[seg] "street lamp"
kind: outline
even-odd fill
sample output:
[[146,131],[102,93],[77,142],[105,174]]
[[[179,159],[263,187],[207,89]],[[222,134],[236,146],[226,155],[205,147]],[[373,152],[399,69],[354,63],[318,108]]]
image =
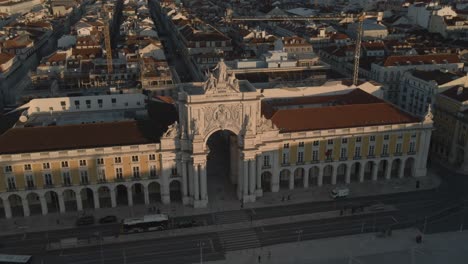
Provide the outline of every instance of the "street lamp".
[[205,244],[204,242],[200,241],[200,242],[196,244],[199,246],[200,250],[200,264],[203,264],[203,248]]
[[298,234],[297,242],[299,243],[301,239],[301,235],[303,232],[303,231],[301,228],[300,230],[296,230],[298,231],[294,232]]

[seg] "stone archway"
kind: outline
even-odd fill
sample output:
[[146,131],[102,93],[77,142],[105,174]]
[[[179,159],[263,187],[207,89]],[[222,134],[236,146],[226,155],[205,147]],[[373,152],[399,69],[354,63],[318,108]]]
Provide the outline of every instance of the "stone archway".
[[169,186],[170,194],[170,201],[173,202],[181,202],[182,200],[182,194],[181,189],[182,191],[181,183],[177,180],[172,180]]
[[161,187],[159,183],[154,181],[154,182],[149,183],[148,187],[149,201],[151,203],[157,203],[161,202]]
[[354,162],[351,167],[351,182],[359,182],[360,179],[359,179],[361,171],[361,163],[359,162]]
[[54,191],[50,191],[47,191],[44,195],[46,202],[47,208],[47,212],[51,213],[55,212],[59,212],[59,207],[60,209],[58,194]]
[[239,172],[242,168],[239,163],[241,159],[240,156],[238,137],[231,130],[217,130],[208,136],[206,142],[206,151],[207,155],[206,170],[207,194],[211,199],[212,202],[227,200],[238,200],[241,193],[239,188],[242,188],[242,185],[238,187],[239,177],[243,175],[243,172]]
[[80,190],[80,192],[82,201],[82,205],[83,209],[93,209],[95,208],[94,201],[94,194],[91,188],[84,188]]
[[271,185],[272,187],[272,174],[268,171],[266,171],[261,174],[261,184],[263,192],[271,192],[272,190]]
[[280,173],[280,180],[279,185],[281,190],[289,190],[290,185],[289,180],[290,182],[290,171],[286,169],[283,169]]
[[406,159],[404,166],[404,177],[413,177],[414,175],[415,163],[415,159],[412,157],[410,157]]
[[116,199],[117,206],[128,206],[128,191],[126,186],[124,185],[120,184],[115,187],[115,191]]
[[376,169],[375,166],[375,162],[371,161],[367,161],[364,168],[364,181],[372,181],[372,178],[373,170]]
[[344,164],[340,164],[337,169],[337,176],[336,183],[339,184],[346,184],[346,177],[347,169],[348,169],[346,164],[342,163]]
[[143,204],[145,203],[144,199],[145,194],[144,193],[144,186],[140,183],[134,183],[131,187],[131,192],[133,204]]
[[112,206],[112,200],[111,195],[110,188],[106,186],[100,186],[97,191],[99,201],[101,209],[102,208],[111,208]]
[[20,217],[24,216],[24,212],[22,203],[22,199],[19,195],[15,194],[11,194],[8,198],[8,200],[10,204],[11,212],[13,217]]
[[332,184],[332,179],[333,171],[334,169],[332,165],[328,165],[324,167],[323,172],[323,184]]
[[72,189],[67,189],[63,191],[63,196],[65,208],[65,212],[77,211],[77,206],[76,195],[75,191],[71,190]]
[[318,186],[318,180],[320,172],[320,168],[318,166],[314,166],[309,169],[309,176],[308,174],[309,180],[309,186]]
[[401,159],[397,158],[398,159],[393,160],[392,164],[391,173],[391,178],[395,178],[395,179],[400,177],[399,172],[400,174],[400,168],[402,165]]
[[31,192],[26,195],[26,197],[30,212],[30,215],[38,215],[42,214],[42,209],[39,196],[37,193]]
[[303,188],[304,186],[304,169],[302,168],[296,168],[294,172],[294,188]]
[[385,180],[387,176],[386,173],[387,173],[387,169],[389,165],[389,162],[386,160],[381,160],[379,163],[377,177],[378,180]]

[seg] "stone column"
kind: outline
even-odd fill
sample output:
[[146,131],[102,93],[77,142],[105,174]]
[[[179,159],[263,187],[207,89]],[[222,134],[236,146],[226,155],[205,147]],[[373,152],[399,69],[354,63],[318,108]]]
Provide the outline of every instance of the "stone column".
[[331,165],[333,166],[333,169],[331,183],[334,185],[336,185],[337,180],[338,166]]
[[304,168],[303,172],[304,188],[308,188],[309,186],[309,170],[310,168],[306,170],[306,168]]
[[182,161],[182,192],[184,204],[186,204],[186,202],[188,195],[188,183],[187,176],[188,178],[187,167],[187,161],[183,160]]
[[274,150],[273,155],[272,174],[271,184],[272,184],[271,188],[272,192],[278,192],[279,190],[279,163],[278,150]]
[[262,184],[261,177],[261,155],[257,155],[256,168],[256,190],[255,192],[257,197],[259,197],[263,196]]
[[385,176],[386,179],[390,179],[391,178],[391,174],[392,162],[388,161],[387,160],[387,165],[386,169]]
[[249,184],[250,182],[249,189],[249,194],[251,195],[255,195],[255,191],[256,179],[256,159],[251,159],[249,162],[249,169],[250,167],[249,176]]
[[199,166],[201,165],[197,164],[194,164],[194,173],[193,177],[194,185],[194,199],[195,201],[200,200],[199,189]]
[[322,166],[318,166],[319,170],[319,172],[317,178],[317,184],[318,186],[322,186],[323,184],[323,168]]
[[377,162],[373,162],[372,165],[373,163],[372,174],[372,179],[373,181],[377,181],[378,175],[379,166]]
[[[100,207],[100,205],[99,194],[97,190],[93,190],[93,195],[94,207],[95,209],[99,209]],[[131,192],[131,187],[130,189],[130,194]]]
[[30,216],[30,211],[29,204],[27,200],[27,195],[26,197],[22,197],[22,201],[23,211],[25,217]]
[[289,177],[289,190],[293,190],[294,188],[295,173],[294,172],[290,172]]
[[244,158],[242,153],[239,153],[238,168],[237,173],[238,171],[237,180],[237,195],[239,200],[241,200],[243,197],[243,191],[244,177],[243,179],[244,173]]
[[200,165],[200,192],[201,200],[207,200],[207,173],[206,162],[201,164]]
[[111,189],[110,190],[111,204],[112,208],[115,208],[117,206],[116,197],[116,193],[115,188],[113,188]]
[[188,191],[191,197],[192,196],[194,199],[195,187],[194,176],[196,172],[195,166],[192,161],[189,161],[188,164],[188,171],[187,175],[188,179]]
[[149,194],[149,190],[148,185],[143,185],[144,197],[144,201],[145,205],[151,204],[150,203]]
[[39,196],[40,200],[41,206],[42,215],[44,215],[48,214],[47,202],[45,197],[44,194],[43,194]]
[[360,163],[359,179],[359,182],[363,182],[364,180],[365,168],[366,166],[362,164],[364,163]]
[[[429,149],[431,134],[432,132],[429,128],[428,130],[421,132],[420,136],[418,149],[416,151],[416,157],[414,167],[414,177],[424,176],[428,175],[427,174],[427,161],[429,153]],[[462,166],[462,170],[468,171],[468,155],[464,155],[464,161]],[[468,141],[464,148],[466,154],[467,147]]]
[[59,193],[61,194],[57,194],[59,207],[59,212],[61,213],[65,212],[65,206],[63,194]]
[[128,206],[133,206],[133,195],[131,186],[129,186],[128,185],[127,190]]
[[246,158],[242,161],[243,165],[243,169],[242,173],[243,178],[242,185],[242,193],[244,197],[248,195],[249,193],[249,162]]
[[8,218],[12,218],[12,215],[10,203],[8,199],[8,198],[4,200],[3,203],[5,214],[5,216],[8,220]]
[[350,184],[351,180],[351,173],[352,165],[348,165],[348,163],[346,167],[346,171],[345,178],[346,184]]
[[83,210],[82,201],[81,193],[78,191],[77,193],[76,191],[75,197],[77,205],[77,211],[81,211]]
[[404,173],[405,163],[406,160],[401,159],[399,170],[398,176],[399,178],[403,178],[404,177]]

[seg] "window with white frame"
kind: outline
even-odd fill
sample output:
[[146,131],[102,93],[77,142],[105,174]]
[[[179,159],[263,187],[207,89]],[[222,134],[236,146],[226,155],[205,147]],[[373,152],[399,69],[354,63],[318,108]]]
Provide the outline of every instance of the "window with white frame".
[[117,168],[115,169],[116,171],[116,178],[119,179],[123,179],[123,173],[122,168]]
[[66,185],[71,185],[71,179],[70,172],[66,171],[64,172],[62,172],[62,176],[63,184]]
[[132,156],[132,162],[138,162],[139,161],[139,157],[137,155],[133,155],[135,156]]
[[98,180],[102,181],[100,182],[106,181],[106,179],[105,168],[99,168],[97,171]]
[[396,147],[395,153],[399,153],[398,154],[402,153],[402,144],[401,143],[397,143],[396,146]]
[[264,155],[263,158],[263,166],[265,167],[269,167],[270,165],[270,156],[268,155]]
[[371,142],[375,141],[375,136],[370,136],[370,140]]
[[86,160],[79,160],[79,165],[82,166],[86,166]]
[[80,180],[81,184],[88,184],[89,182],[88,176],[88,172],[85,170],[81,170],[80,173]]
[[327,142],[328,145],[333,145],[333,141],[334,143],[333,139],[329,139]]
[[45,170],[50,169],[50,163],[46,162],[47,163],[43,163],[43,169]]
[[409,144],[409,152],[415,152],[415,148],[416,144],[414,141],[411,141]]
[[317,140],[315,141],[313,141],[313,146],[319,146],[319,141]]
[[26,176],[25,174],[26,186],[29,188],[33,188],[35,186],[34,181],[33,175],[29,174],[27,174]]
[[97,165],[104,165],[104,159],[102,158],[97,158],[96,161]]
[[155,155],[156,154],[149,154],[149,160],[152,161],[156,160]]
[[289,153],[287,152],[283,152],[282,159],[282,164],[288,164],[289,162]]
[[150,165],[149,169],[150,173],[150,177],[157,177],[157,170],[156,165]]
[[303,151],[299,151],[297,157],[297,163],[303,163],[304,161],[304,153]]
[[285,143],[283,146],[284,149],[288,149],[289,147],[289,143]]
[[356,142],[361,142],[362,140],[362,138],[360,137],[356,137]]
[[24,166],[24,170],[27,171],[31,171],[31,164],[25,164]]
[[69,161],[62,161],[61,163],[61,167],[64,168],[68,168],[69,167],[68,162]]
[[347,157],[347,149],[345,148],[341,148],[340,157],[342,159],[348,158]]
[[318,161],[319,157],[318,156],[318,150],[313,150],[312,153],[312,160],[314,161]]
[[305,144],[303,143],[305,142],[299,142],[298,146],[301,148],[303,148]]
[[172,167],[171,171],[171,175],[176,176],[177,176],[177,168],[176,167]]
[[375,146],[374,145],[370,145],[369,147],[368,156],[374,156],[375,154]]
[[12,166],[10,165],[8,165],[4,167],[4,172],[6,173],[10,173],[14,170],[12,170]]
[[382,153],[382,155],[388,155],[388,144],[383,144]]
[[361,148],[360,146],[356,146],[355,148],[354,157],[358,157],[357,158],[361,156]]
[[342,138],[342,144],[347,144],[348,140],[347,142],[347,138]]
[[389,135],[387,134],[385,134],[383,138],[385,139],[383,140],[389,140]]
[[133,177],[135,178],[139,178],[140,177],[140,173],[139,168],[138,166],[134,166],[132,169],[133,173]]
[[12,176],[8,177],[7,176],[7,181],[8,189],[11,190],[15,190],[16,188],[16,181],[14,177]]
[[52,176],[50,173],[45,173],[44,176],[44,182],[46,186],[51,186],[53,185],[53,181]]
[[120,164],[121,162],[121,157],[115,157],[114,161],[116,162],[114,163]]

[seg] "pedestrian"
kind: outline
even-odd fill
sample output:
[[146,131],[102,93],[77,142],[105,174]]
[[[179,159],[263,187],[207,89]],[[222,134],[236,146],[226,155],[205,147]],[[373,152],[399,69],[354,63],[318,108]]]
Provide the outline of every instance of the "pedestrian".
[[157,208],[157,214],[160,214],[161,213],[159,208]]
[[242,200],[240,208],[243,209],[244,208],[244,204]]
[[261,263],[261,256],[259,254],[258,259],[258,263]]
[[57,224],[60,224],[60,220],[58,218],[56,221]]
[[287,198],[288,202],[291,198],[291,195],[288,195]]
[[282,200],[280,201],[284,202],[285,200],[284,194],[282,197]]

